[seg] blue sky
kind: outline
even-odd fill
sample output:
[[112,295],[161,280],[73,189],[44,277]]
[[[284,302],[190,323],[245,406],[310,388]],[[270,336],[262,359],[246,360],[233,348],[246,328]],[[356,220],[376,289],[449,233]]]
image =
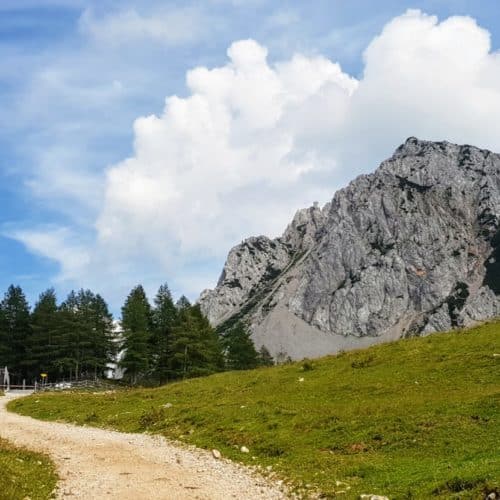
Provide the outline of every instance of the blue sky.
[[184,292],[194,299],[203,288],[214,285],[230,247],[251,234],[279,235],[296,210],[317,200],[323,203],[357,174],[371,172],[407,135],[466,142],[500,150],[500,140],[494,137],[500,103],[500,7],[497,0],[360,1],[322,1],[208,0],[203,2],[80,0],[1,0],[0,5],[0,197],[0,290],[12,283],[21,284],[32,302],[48,286],[54,286],[62,299],[71,288],[89,287],[105,296],[116,313],[130,287],[143,282],[150,293],[167,280],[176,295]]

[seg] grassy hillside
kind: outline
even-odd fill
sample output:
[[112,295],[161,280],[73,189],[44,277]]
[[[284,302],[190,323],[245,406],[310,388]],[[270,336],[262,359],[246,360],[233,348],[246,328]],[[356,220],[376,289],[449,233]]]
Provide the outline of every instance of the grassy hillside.
[[[500,433],[500,356],[500,323],[492,323],[470,330],[407,340],[312,361],[246,372],[230,372],[153,389],[97,394],[76,393],[36,396],[12,402],[11,410],[49,420],[59,420],[136,432],[153,432],[207,448],[218,448],[226,457],[262,467],[292,480],[299,491],[320,490],[327,497],[357,498],[362,493],[386,494],[391,498],[484,498],[484,493],[500,488],[500,455],[498,445]],[[249,448],[249,453],[240,452],[242,446]]]
[[26,450],[13,447],[6,441],[0,438],[0,497],[9,500],[29,498],[33,500],[45,500],[52,497],[52,493],[55,488],[57,479],[54,467],[51,461],[43,455],[30,452]]

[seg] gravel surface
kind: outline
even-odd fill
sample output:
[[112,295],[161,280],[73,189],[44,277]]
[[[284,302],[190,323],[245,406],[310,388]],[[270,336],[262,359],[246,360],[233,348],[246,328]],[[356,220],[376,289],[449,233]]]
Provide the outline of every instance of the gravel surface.
[[288,497],[280,488],[251,470],[224,459],[217,459],[209,452],[190,447],[185,447],[168,441],[161,437],[141,434],[129,434],[87,427],[80,427],[61,423],[45,422],[12,413],[6,411],[6,404],[17,395],[0,396],[0,436],[17,445],[48,454],[56,465],[60,479],[57,498],[100,499],[218,499],[283,499]]

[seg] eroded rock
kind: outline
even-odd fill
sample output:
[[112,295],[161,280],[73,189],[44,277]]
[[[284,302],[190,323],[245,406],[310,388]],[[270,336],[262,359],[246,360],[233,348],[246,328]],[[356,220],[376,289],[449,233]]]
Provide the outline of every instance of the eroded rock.
[[410,138],[371,175],[362,175],[334,195],[333,200],[322,209],[316,206],[299,211],[282,236],[274,240],[264,237],[250,238],[231,250],[217,287],[202,294],[200,304],[212,323],[223,329],[240,318],[249,322],[257,348],[264,344],[274,356],[300,358],[336,352],[341,349],[364,347],[378,342],[465,326],[500,315],[500,155],[470,146],[460,146],[444,142],[431,142]]

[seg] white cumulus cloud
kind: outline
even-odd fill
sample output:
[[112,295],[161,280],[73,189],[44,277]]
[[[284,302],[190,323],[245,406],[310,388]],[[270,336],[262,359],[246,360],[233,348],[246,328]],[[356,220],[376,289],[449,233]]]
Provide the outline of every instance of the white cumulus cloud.
[[[77,282],[92,279],[102,287],[105,281],[110,291],[141,281],[156,287],[165,277],[192,295],[214,282],[226,251],[244,237],[254,234],[279,235],[295,210],[316,200],[327,202],[337,188],[359,173],[371,171],[408,136],[470,143],[500,151],[497,123],[500,112],[500,54],[491,50],[489,33],[469,17],[453,17],[442,21],[414,9],[390,21],[364,51],[365,72],[359,81],[342,71],[339,65],[325,57],[296,54],[290,60],[269,64],[266,48],[252,40],[237,41],[228,48],[226,64],[215,68],[197,67],[187,73],[187,97],[169,96],[161,114],[138,118],[134,125],[134,155],[109,168],[102,182],[104,194],[95,224],[95,240],[76,252],[77,258],[56,248],[25,231],[17,236],[31,248],[61,262],[64,276]],[[66,247],[59,234],[53,234],[59,246]]]
[[162,115],[139,118],[135,123],[135,155],[108,170],[104,206],[97,222],[99,242],[106,245],[122,245],[134,238],[157,257],[199,255],[219,256],[244,235],[259,232],[275,234],[281,231],[292,207],[331,193],[322,186],[306,179],[326,166],[317,161],[314,148],[303,148],[297,118],[306,113],[312,99],[322,93],[327,94],[334,108],[342,109],[357,85],[356,81],[343,73],[338,65],[324,58],[307,59],[301,56],[274,66],[267,64],[267,50],[253,40],[235,42],[228,50],[229,62],[224,66],[210,70],[202,67],[189,71],[186,78],[190,96],[186,98],[169,97]]

